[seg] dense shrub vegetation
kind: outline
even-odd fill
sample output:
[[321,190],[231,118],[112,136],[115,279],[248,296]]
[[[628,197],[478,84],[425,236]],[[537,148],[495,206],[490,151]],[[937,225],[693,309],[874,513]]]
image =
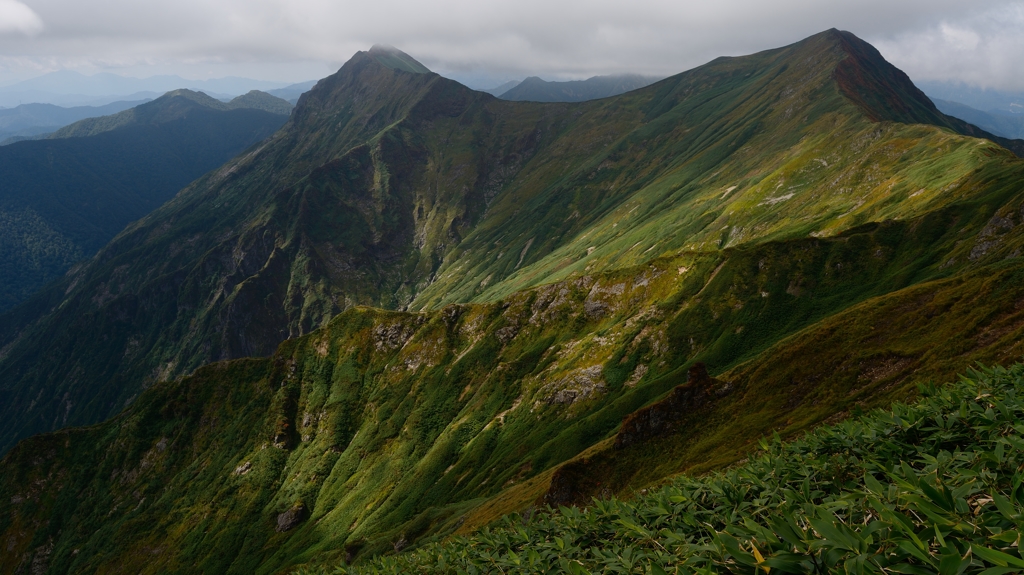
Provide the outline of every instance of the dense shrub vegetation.
[[1001,574],[1024,570],[1018,547],[1024,515],[1024,400],[1024,365],[973,371],[952,387],[923,389],[920,401],[823,427],[795,441],[761,440],[762,451],[741,465],[703,478],[681,477],[668,486],[628,501],[596,500],[588,509],[564,508],[531,517],[509,515],[499,526],[474,535],[431,544],[404,554],[378,558],[362,566],[337,568],[336,573],[638,573],[880,573]]

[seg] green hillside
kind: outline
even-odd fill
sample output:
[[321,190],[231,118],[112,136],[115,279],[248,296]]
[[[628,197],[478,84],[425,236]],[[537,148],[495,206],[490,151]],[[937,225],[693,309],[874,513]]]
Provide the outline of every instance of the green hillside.
[[593,497],[626,496],[681,472],[699,473],[736,463],[773,431],[790,438],[820,424],[915,395],[918,383],[949,380],[975,362],[1012,363],[1024,353],[1024,162],[1011,153],[1022,143],[978,138],[980,130],[942,115],[906,77],[850,33],[830,31],[781,49],[715,62],[618,97],[579,104],[505,102],[434,75],[403,53],[375,46],[303,95],[286,125],[273,137],[192,183],[165,205],[126,229],[87,264],[0,319],[0,446],[10,450],[0,464],[0,571],[279,573],[303,564],[361,563],[454,533],[470,533],[510,513],[546,504],[586,504]]
[[[497,304],[452,306],[425,315],[356,308],[336,317],[326,328],[284,344],[273,358],[239,360],[205,367],[183,380],[156,385],[117,418],[95,427],[61,431],[22,442],[6,457],[0,509],[5,537],[17,550],[0,566],[6,573],[45,552],[53,572],[123,569],[134,572],[276,572],[296,563],[341,561],[390,552],[422,537],[482,526],[504,513],[546,502],[570,503],[593,496],[625,494],[677,471],[711,469],[743,457],[756,439],[775,430],[786,436],[842,413],[885,404],[914,392],[915,384],[935,379],[977,359],[1004,361],[1020,355],[1024,324],[1024,270],[1019,262],[991,264],[961,278],[927,283],[868,300],[742,362],[724,343],[748,332],[710,319],[719,309],[694,310],[705,297],[735,311],[735,304],[721,296],[735,293],[741,275],[716,262],[695,262],[690,256],[592,280],[534,290]],[[857,284],[879,249],[901,244],[899,230],[877,230],[836,239],[824,261],[852,267],[846,285]],[[742,323],[751,329],[842,290],[822,286],[798,296],[777,292]],[[693,360],[729,361],[737,366],[710,380],[705,399],[672,400]],[[664,393],[667,426],[624,425]],[[752,270],[771,253],[806,252],[806,242],[800,241],[736,262],[738,270]],[[878,276],[899,275],[905,255],[896,252]],[[696,272],[691,282],[678,282],[678,269],[690,263]],[[945,331],[934,334],[936,309],[946,312]],[[705,315],[708,324],[725,328],[718,334],[688,319]],[[848,244],[861,244],[863,262],[848,258]],[[597,301],[611,304],[610,315],[593,315]],[[774,288],[770,272],[751,291]],[[680,323],[697,334],[678,333]],[[686,343],[704,350],[687,354]]]
[[[189,182],[273,133],[286,120],[286,116],[250,109],[223,110],[200,105],[175,93],[110,117],[147,115],[147,121],[125,121],[86,137],[24,142],[0,148],[0,170],[4,175],[0,188],[0,312],[10,309],[53,280],[64,274],[72,265],[92,255],[131,222],[157,208]],[[82,120],[87,123],[105,118]]]
[[762,450],[738,467],[700,479],[684,477],[631,501],[595,501],[587,511],[565,508],[537,516],[510,516],[497,529],[372,562],[369,566],[327,571],[350,574],[464,573],[645,573],[764,572],[803,573],[1010,573],[1024,570],[1024,562],[1018,549],[1020,517],[1024,507],[1019,478],[1024,432],[1018,424],[1024,410],[1019,396],[1024,389],[1024,369],[1019,363],[1008,370],[975,371],[950,389],[933,390],[921,401],[823,428],[790,443],[760,440]]

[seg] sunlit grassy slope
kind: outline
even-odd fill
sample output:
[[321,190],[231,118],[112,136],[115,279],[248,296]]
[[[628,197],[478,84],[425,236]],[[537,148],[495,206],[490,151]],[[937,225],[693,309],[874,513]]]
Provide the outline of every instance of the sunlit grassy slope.
[[[357,562],[460,530],[466,532],[538,503],[587,502],[591,496],[624,495],[681,471],[701,472],[737,461],[766,433],[794,434],[850,412],[909,396],[920,381],[946,379],[975,361],[1004,362],[1020,357],[1024,322],[1023,162],[994,142],[960,135],[900,73],[851,35],[830,31],[783,49],[716,62],[619,98],[577,105],[502,102],[414,69],[400,52],[362,54],[304,96],[287,126],[269,143],[192,185],[164,208],[127,231],[79,274],[19,311],[0,357],[6,437],[52,427],[52,416],[95,422],[147,386],[121,414],[105,423],[43,435],[18,443],[0,464],[0,573],[40,565],[54,572],[281,572],[303,563]],[[697,361],[705,363],[713,379],[686,383]],[[270,356],[200,365],[212,359],[264,353]]]
[[1024,434],[1017,423],[1023,414],[1024,366],[1017,364],[1008,369],[971,370],[960,382],[941,389],[925,387],[926,396],[911,405],[901,404],[816,431],[789,443],[762,438],[758,454],[729,470],[701,478],[683,477],[632,500],[595,500],[589,509],[564,508],[544,513],[511,515],[494,529],[360,565],[330,567],[321,572],[371,575],[420,573],[609,574],[630,573],[673,574],[766,572],[801,573],[1012,573],[1024,567],[1017,543],[1016,521],[1024,506],[1019,475]]

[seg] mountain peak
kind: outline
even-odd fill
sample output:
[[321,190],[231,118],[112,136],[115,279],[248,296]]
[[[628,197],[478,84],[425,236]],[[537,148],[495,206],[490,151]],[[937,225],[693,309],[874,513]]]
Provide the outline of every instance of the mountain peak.
[[382,65],[386,67],[411,73],[426,74],[431,72],[429,69],[407,54],[390,45],[376,44],[371,47],[368,53],[369,56]]
[[[228,108],[225,103],[210,96],[203,92],[184,88],[168,91],[162,96],[153,101],[156,102],[162,102],[175,97],[180,97],[191,101],[203,106],[219,110]],[[159,107],[155,105],[152,107]]]
[[912,124],[929,124],[950,129],[961,134],[992,140],[1021,156],[1024,152],[1024,145],[1019,141],[998,137],[959,119],[946,116],[935,105],[913,82],[907,74],[886,60],[875,47],[850,32],[831,29],[807,39],[802,43],[810,43],[815,40],[830,42],[847,55],[835,67],[832,77],[845,97],[860,107],[872,121],[888,121]]

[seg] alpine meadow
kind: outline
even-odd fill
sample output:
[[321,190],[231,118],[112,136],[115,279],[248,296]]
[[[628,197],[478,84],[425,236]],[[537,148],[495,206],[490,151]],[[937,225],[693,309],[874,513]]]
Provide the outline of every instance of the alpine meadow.
[[[47,268],[19,284],[0,326],[0,573],[571,573],[1020,573],[1024,502],[1024,256],[1024,140],[1005,139],[942,112],[874,47],[850,33],[832,29],[788,46],[741,57],[726,57],[656,82],[634,75],[591,85],[618,95],[575,102],[586,85],[529,79],[502,99],[444,78],[397,49],[379,45],[357,55],[290,104],[256,91],[226,103],[182,90],[112,116],[82,120],[46,139],[0,147],[0,164],[45,148],[81,165],[99,144],[162,130],[179,138],[159,149],[121,142],[152,162],[137,178],[174,174],[157,186],[145,179],[146,205],[72,238],[86,214],[52,208],[63,183],[19,202],[52,219],[31,229]],[[230,134],[198,150],[201,128]],[[101,192],[113,184],[92,173]]]

